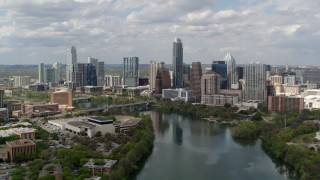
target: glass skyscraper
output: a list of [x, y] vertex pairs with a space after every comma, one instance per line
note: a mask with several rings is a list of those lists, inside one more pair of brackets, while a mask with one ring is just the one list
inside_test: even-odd
[[67, 50], [67, 57], [66, 74], [66, 82], [72, 82], [73, 65], [74, 64], [77, 62], [77, 58], [76, 47], [72, 46], [71, 48]]
[[123, 71], [124, 85], [134, 86], [132, 87], [134, 87], [138, 85], [138, 78], [139, 58], [137, 57], [125, 57], [123, 61], [124, 67]]
[[238, 79], [236, 63], [234, 57], [229, 53], [228, 52], [224, 58], [224, 59], [227, 65], [227, 88], [230, 89], [239, 89]]
[[179, 87], [183, 87], [183, 45], [180, 38], [175, 38], [173, 44], [172, 60], [173, 72], [173, 86], [174, 88]]

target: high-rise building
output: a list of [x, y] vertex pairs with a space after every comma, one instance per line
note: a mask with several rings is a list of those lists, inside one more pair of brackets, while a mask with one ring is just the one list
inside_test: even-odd
[[97, 79], [96, 72], [96, 68], [93, 64], [87, 63], [75, 63], [73, 65], [72, 82], [76, 83], [79, 87], [86, 86], [97, 86]]
[[138, 85], [138, 79], [139, 75], [138, 71], [139, 65], [139, 58], [137, 57], [125, 57], [123, 61], [124, 65], [123, 74], [124, 81], [124, 85], [134, 86], [132, 87], [134, 87]]
[[28, 76], [16, 76], [12, 77], [14, 78], [14, 87], [20, 87], [25, 86], [30, 84], [30, 77]]
[[224, 59], [227, 65], [227, 88], [230, 89], [239, 89], [238, 77], [236, 63], [234, 57], [229, 53], [228, 52], [224, 58]]
[[258, 62], [252, 62], [254, 63], [244, 65], [244, 85], [243, 83], [244, 91], [244, 99], [247, 100], [258, 100], [266, 102], [267, 98], [266, 81], [266, 65], [262, 63]]
[[297, 112], [301, 113], [304, 108], [304, 98], [298, 97], [293, 97], [281, 95], [282, 96], [269, 96], [268, 99], [268, 110], [270, 111], [283, 113], [290, 112]]
[[278, 84], [282, 84], [283, 82], [283, 77], [278, 75], [273, 75], [275, 76], [270, 76], [270, 84], [273, 85]]
[[105, 82], [104, 81], [104, 74], [105, 76], [104, 67], [104, 62], [98, 61], [98, 59], [94, 58], [89, 56], [88, 59], [88, 63], [90, 63], [96, 67], [96, 71], [97, 81], [98, 86], [103, 86]]
[[66, 82], [72, 82], [73, 67], [73, 63], [74, 65], [77, 61], [77, 58], [76, 47], [72, 46], [71, 48], [67, 50], [67, 57], [66, 74]]
[[194, 90], [196, 98], [196, 102], [200, 102], [201, 100], [201, 83], [202, 71], [201, 62], [192, 62], [191, 68], [190, 83], [190, 89], [193, 90]]
[[162, 79], [161, 74], [159, 70], [157, 70], [157, 72], [155, 84], [155, 93], [157, 94], [161, 94], [162, 92]]
[[173, 44], [172, 58], [173, 74], [173, 87], [183, 87], [183, 45], [180, 38], [175, 38]]
[[168, 69], [163, 67], [157, 70], [161, 73], [160, 74], [162, 81], [162, 89], [166, 89], [171, 88], [171, 82], [170, 73]]
[[0, 108], [3, 108], [4, 106], [3, 100], [4, 96], [4, 90], [0, 89]]
[[55, 62], [52, 67], [53, 67], [54, 70], [55, 68], [55, 77], [56, 83], [57, 83], [62, 80], [62, 74], [61, 63]]
[[225, 61], [213, 61], [212, 63], [211, 70], [220, 75], [220, 89], [227, 89], [228, 84], [227, 83], [227, 63], [226, 65]]
[[209, 71], [202, 75], [201, 82], [201, 103], [204, 104], [207, 98], [212, 95], [218, 94], [220, 91], [220, 78], [221, 76], [217, 73], [213, 71]]
[[159, 68], [163, 68], [164, 64], [164, 62], [156, 61], [150, 61], [149, 77], [149, 89], [153, 91], [154, 89], [155, 91], [156, 81], [157, 73]]
[[45, 67], [44, 63], [40, 63], [38, 67], [38, 72], [39, 76], [38, 74], [39, 79], [39, 83], [44, 83], [45, 81]]
[[190, 85], [190, 81], [191, 69], [190, 65], [183, 63], [183, 87], [189, 87]]

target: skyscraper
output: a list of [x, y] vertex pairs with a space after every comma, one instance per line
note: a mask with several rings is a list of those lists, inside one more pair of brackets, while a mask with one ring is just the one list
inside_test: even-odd
[[191, 68], [190, 83], [190, 89], [193, 90], [194, 90], [196, 98], [196, 102], [200, 102], [201, 100], [201, 83], [202, 71], [201, 62], [192, 62]]
[[66, 80], [67, 84], [68, 82], [72, 82], [73, 65], [74, 64], [77, 62], [77, 58], [76, 47], [72, 46], [71, 48], [67, 50], [67, 57], [66, 74]]
[[173, 87], [182, 87], [183, 85], [183, 45], [180, 38], [175, 38], [173, 44], [172, 60], [173, 72]]
[[38, 78], [39, 76], [39, 83], [44, 83], [45, 81], [45, 67], [44, 63], [40, 63], [38, 67], [38, 71], [39, 75]]
[[211, 104], [207, 102], [210, 97], [211, 96], [219, 93], [220, 91], [220, 78], [221, 76], [217, 73], [213, 71], [209, 71], [204, 74], [203, 75], [201, 79], [201, 103], [204, 104]]
[[227, 63], [226, 65], [225, 61], [213, 61], [211, 70], [220, 75], [220, 89], [227, 89]]
[[97, 82], [98, 86], [103, 86], [105, 84], [104, 79], [105, 72], [104, 71], [104, 62], [103, 62], [100, 61], [99, 63], [98, 59], [94, 58], [89, 56], [88, 59], [88, 63], [90, 63], [95, 66], [96, 70]]
[[252, 62], [254, 63], [244, 65], [244, 85], [243, 83], [244, 91], [244, 99], [247, 100], [260, 100], [266, 102], [267, 98], [266, 81], [266, 65], [259, 62]]
[[123, 71], [124, 85], [134, 86], [132, 87], [134, 87], [138, 85], [138, 80], [139, 58], [137, 57], [125, 57], [123, 60], [124, 67]]
[[97, 86], [97, 79], [96, 72], [96, 68], [93, 64], [87, 63], [75, 63], [73, 65], [72, 82], [77, 83], [77, 84], [79, 87], [86, 86]]
[[60, 80], [62, 80], [62, 74], [61, 63], [56, 62], [53, 64], [53, 68], [55, 71], [55, 77], [56, 83], [59, 83]]
[[149, 89], [151, 90], [155, 90], [156, 82], [156, 78], [158, 70], [158, 69], [163, 68], [164, 64], [164, 62], [156, 61], [150, 61], [149, 77]]
[[230, 89], [239, 89], [238, 79], [236, 63], [234, 57], [229, 53], [228, 52], [224, 58], [225, 62], [226, 60], [227, 68], [227, 88]]

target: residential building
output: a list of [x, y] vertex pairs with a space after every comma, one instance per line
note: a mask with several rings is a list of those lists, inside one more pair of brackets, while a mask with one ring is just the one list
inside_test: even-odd
[[202, 97], [201, 103], [206, 105], [213, 106], [224, 106], [226, 104], [231, 104], [229, 105], [233, 106], [239, 103], [238, 102], [239, 97], [235, 95], [231, 95], [217, 94], [214, 94], [210, 95], [206, 95]]
[[44, 63], [40, 63], [38, 66], [38, 73], [39, 83], [44, 83], [45, 81], [45, 67]]
[[244, 91], [244, 100], [261, 100], [259, 101], [267, 102], [267, 98], [266, 79], [266, 65], [262, 63], [258, 62], [252, 62], [254, 63], [244, 65], [244, 85], [243, 83]]
[[291, 96], [299, 95], [301, 92], [301, 85], [282, 84], [275, 84], [274, 87], [274, 91], [276, 96], [280, 95]]
[[121, 80], [120, 76], [109, 75], [105, 75], [106, 82], [106, 86], [112, 87], [116, 86], [120, 86], [121, 84]]
[[205, 99], [208, 99], [210, 95], [211, 96], [220, 93], [220, 78], [221, 76], [217, 73], [213, 71], [207, 71], [206, 73], [202, 75], [201, 82], [201, 103], [204, 104], [206, 103]]
[[74, 82], [71, 80], [73, 80], [72, 78], [74, 70], [73, 69], [73, 65], [77, 62], [77, 58], [76, 47], [72, 46], [71, 48], [67, 50], [67, 57], [66, 74], [66, 81], [67, 83], [72, 82]]
[[138, 85], [138, 81], [139, 73], [138, 74], [139, 66], [139, 58], [137, 57], [125, 57], [123, 60], [124, 67], [123, 71], [124, 85], [125, 85], [133, 86], [134, 87]]
[[190, 85], [190, 81], [191, 69], [190, 65], [183, 63], [183, 87], [189, 87]]
[[304, 99], [299, 97], [283, 96], [268, 96], [268, 110], [274, 112], [284, 113], [291, 112], [297, 112], [301, 113], [304, 108]]
[[289, 76], [284, 76], [283, 80], [283, 84], [287, 84], [292, 85], [297, 84], [296, 81], [296, 76], [288, 75]]
[[53, 68], [55, 71], [55, 76], [54, 80], [55, 78], [55, 83], [59, 83], [62, 79], [62, 70], [61, 65], [62, 67], [61, 63], [55, 62], [52, 67], [53, 67]]
[[201, 62], [192, 62], [191, 68], [190, 83], [190, 89], [194, 91], [196, 98], [196, 102], [200, 102], [201, 100], [201, 83], [202, 71]]
[[213, 61], [211, 68], [211, 70], [220, 75], [220, 89], [227, 89], [228, 85], [227, 72], [227, 63], [226, 65], [225, 61]]
[[162, 92], [162, 98], [168, 98], [174, 101], [179, 100], [177, 101], [194, 102], [196, 98], [193, 90], [187, 90], [180, 88], [178, 89], [163, 89]]
[[14, 87], [22, 87], [30, 84], [30, 77], [28, 76], [13, 76], [14, 80]]
[[172, 56], [173, 80], [173, 87], [176, 88], [183, 87], [183, 45], [180, 38], [175, 38], [173, 44]]
[[28, 139], [19, 139], [21, 140], [11, 141], [7, 141], [6, 144], [6, 149], [8, 153], [8, 157], [11, 162], [14, 162], [16, 156], [20, 154], [31, 155], [35, 154], [36, 152], [36, 145], [32, 140]]
[[149, 78], [149, 89], [153, 91], [156, 89], [156, 79], [158, 71], [158, 69], [163, 68], [164, 66], [164, 62], [156, 61], [150, 61]]
[[60, 90], [52, 92], [51, 93], [51, 103], [54, 104], [56, 103], [60, 105], [65, 105], [71, 107], [72, 107], [72, 90]]
[[93, 93], [102, 94], [103, 90], [103, 87], [101, 86], [84, 86], [84, 93], [89, 94]]
[[237, 72], [236, 62], [234, 57], [229, 53], [228, 52], [224, 58], [225, 63], [226, 61], [227, 67], [227, 89], [239, 89], [238, 77]]

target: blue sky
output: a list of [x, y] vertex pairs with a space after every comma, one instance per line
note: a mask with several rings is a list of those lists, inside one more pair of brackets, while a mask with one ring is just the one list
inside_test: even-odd
[[9, 0], [0, 0], [0, 64], [37, 64], [41, 62], [48, 64], [56, 62], [66, 63], [66, 49], [71, 46], [77, 46], [78, 62], [85, 62], [88, 56], [96, 57], [108, 64], [120, 63], [123, 57], [138, 56], [141, 63], [147, 63], [151, 60], [161, 60], [171, 65], [172, 42], [175, 37], [181, 37], [184, 48], [184, 60], [187, 64], [197, 60], [203, 63], [210, 63], [214, 60], [221, 60], [227, 52], [231, 52], [239, 64], [247, 63], [251, 61], [259, 61], [272, 64], [320, 65], [319, 57], [320, 27], [320, 1], [302, 0], [281, 1], [277, 0], [200, 0], [194, 1], [188, 0], [56, 0]]

